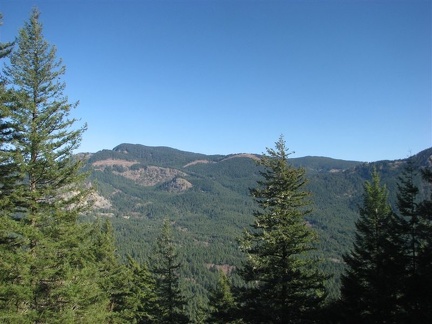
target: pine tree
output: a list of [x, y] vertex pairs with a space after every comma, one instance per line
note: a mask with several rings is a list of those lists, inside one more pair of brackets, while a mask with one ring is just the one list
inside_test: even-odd
[[128, 283], [131, 279], [131, 275], [125, 265], [119, 262], [115, 247], [114, 230], [111, 223], [108, 219], [103, 220], [97, 219], [92, 225], [90, 237], [91, 237], [91, 245], [89, 250], [94, 257], [94, 261], [98, 268], [100, 274], [99, 283], [103, 290], [109, 297], [109, 303], [108, 307], [109, 313], [109, 323], [126, 323], [128, 319], [132, 318], [131, 316], [124, 314], [128, 312], [122, 306], [124, 296], [128, 294], [129, 285]]
[[310, 212], [309, 193], [304, 188], [306, 182], [304, 169], [294, 167], [288, 163], [288, 152], [282, 135], [276, 145], [276, 149], [267, 149], [268, 154], [261, 157], [260, 164], [265, 169], [261, 173], [264, 179], [258, 182], [258, 187], [251, 190], [252, 195], [260, 208], [255, 214], [255, 220], [251, 230], [245, 231], [241, 244], [242, 249], [247, 255], [247, 261], [240, 271], [240, 276], [248, 283], [248, 287], [243, 294], [242, 299], [243, 314], [250, 317], [245, 320], [252, 322], [291, 323], [304, 323], [311, 320], [311, 314], [319, 309], [322, 302], [326, 296], [324, 284], [327, 277], [318, 270], [319, 260], [313, 256], [316, 234], [305, 218]]
[[432, 215], [432, 168], [430, 167], [422, 170], [422, 178], [426, 185], [426, 189], [429, 194], [429, 197], [420, 202], [418, 206], [418, 210], [420, 221], [419, 221], [420, 243], [421, 241], [418, 252], [418, 272], [421, 279], [421, 286], [418, 292], [421, 303], [421, 310], [420, 311], [422, 315], [419, 319], [421, 321], [428, 322], [432, 322], [432, 296]]
[[98, 219], [92, 226], [92, 245], [90, 249], [95, 257], [95, 261], [101, 275], [100, 280], [100, 284], [103, 289], [109, 296], [109, 305], [108, 307], [110, 315], [108, 319], [108, 323], [150, 323], [154, 320], [153, 318], [155, 298], [155, 283], [149, 271], [145, 265], [141, 265], [128, 255], [126, 264], [120, 263], [115, 247], [114, 230], [110, 221]]
[[208, 322], [213, 323], [235, 323], [237, 319], [238, 315], [238, 311], [235, 299], [233, 294], [231, 290], [231, 284], [227, 275], [222, 271], [220, 271], [218, 281], [216, 288], [210, 291], [209, 301], [210, 309], [210, 314]]
[[[11, 218], [12, 210], [11, 197], [17, 196], [13, 189], [17, 184], [20, 178], [17, 172], [17, 165], [14, 159], [15, 152], [10, 143], [18, 138], [18, 133], [14, 124], [10, 119], [10, 111], [8, 104], [16, 95], [14, 91], [7, 89], [3, 75], [0, 82], [0, 256], [0, 321], [7, 323], [20, 322], [22, 312], [26, 310], [26, 306], [20, 301], [28, 299], [31, 294], [30, 289], [22, 284], [28, 276], [29, 269], [27, 265], [28, 261], [27, 255], [21, 251], [21, 246], [27, 240], [18, 234], [18, 229], [17, 222]], [[13, 43], [9, 42], [7, 43], [0, 43], [0, 59], [4, 58], [10, 54], [13, 48]], [[2, 16], [0, 13], [0, 26], [2, 21]]]
[[156, 303], [157, 305], [156, 286], [155, 281], [147, 266], [144, 264], [140, 264], [128, 255], [128, 268], [131, 272], [132, 276], [131, 287], [129, 296], [125, 299], [125, 303], [129, 309], [133, 309], [133, 317], [136, 323], [154, 323], [158, 321]]
[[[420, 201], [420, 192], [416, 182], [417, 170], [416, 170], [412, 159], [408, 159], [403, 175], [399, 179], [398, 187], [397, 204], [399, 212], [399, 218], [402, 225], [402, 230], [405, 240], [404, 250], [405, 270], [405, 274], [400, 284], [403, 288], [402, 309], [403, 309], [402, 320], [415, 323], [428, 322], [432, 320], [430, 299], [431, 295], [431, 289], [432, 248], [431, 243], [432, 223], [428, 200]], [[423, 170], [423, 178], [430, 184], [430, 170]]]
[[79, 147], [82, 135], [85, 130], [85, 126], [77, 129], [72, 129], [77, 120], [69, 117], [71, 110], [76, 107], [78, 103], [70, 104], [63, 94], [66, 85], [60, 79], [65, 72], [65, 68], [60, 60], [56, 58], [56, 48], [43, 39], [42, 25], [39, 21], [39, 12], [34, 8], [30, 19], [20, 31], [17, 43], [17, 49], [11, 53], [10, 63], [4, 70], [6, 84], [18, 94], [7, 104], [10, 113], [8, 117], [17, 128], [19, 135], [11, 144], [20, 155], [19, 168], [20, 173], [26, 181], [22, 187], [22, 200], [16, 203], [16, 207], [21, 207], [21, 211], [30, 212], [46, 207], [51, 209], [53, 205], [57, 207], [77, 210], [85, 205], [79, 203], [88, 195], [88, 190], [84, 190], [83, 185], [86, 174], [79, 173], [83, 163], [73, 157], [73, 151]]
[[386, 186], [381, 186], [379, 175], [375, 169], [372, 174], [372, 180], [364, 183], [363, 205], [359, 209], [360, 217], [356, 223], [355, 243], [351, 252], [343, 257], [347, 265], [345, 273], [341, 278], [341, 295], [342, 303], [341, 308], [346, 315], [344, 321], [366, 323], [383, 323], [387, 321], [393, 322], [398, 310], [398, 298], [400, 294], [398, 290], [398, 284], [401, 276], [400, 265], [396, 262], [400, 261], [400, 254], [401, 238], [397, 234], [397, 224], [388, 201], [388, 192]]
[[161, 233], [157, 240], [155, 253], [151, 257], [150, 269], [156, 281], [156, 296], [157, 310], [156, 323], [187, 323], [188, 319], [185, 313], [186, 300], [181, 290], [180, 283], [179, 270], [181, 266], [181, 262], [179, 262], [179, 255], [174, 243], [171, 224], [165, 218]]
[[[87, 208], [89, 190], [85, 185], [86, 174], [81, 172], [82, 163], [73, 156], [73, 150], [78, 147], [85, 127], [73, 129], [76, 120], [69, 118], [70, 112], [77, 104], [70, 104], [63, 94], [66, 85], [60, 81], [65, 69], [55, 55], [57, 50], [44, 39], [38, 11], [34, 9], [29, 20], [20, 31], [15, 48], [10, 57], [10, 63], [4, 70], [6, 87], [15, 95], [9, 96], [1, 104], [8, 109], [2, 110], [3, 116], [10, 124], [13, 134], [2, 148], [10, 148], [9, 152], [2, 151], [2, 166], [9, 165], [13, 167], [12, 173], [3, 172], [1, 181], [8, 180], [8, 189], [1, 198], [7, 209], [2, 211], [0, 226], [0, 236], [2, 259], [0, 263], [0, 318], [4, 322], [36, 322], [67, 323], [103, 321], [107, 315], [107, 297], [99, 285], [99, 272], [90, 249], [90, 229], [88, 224], [78, 222], [79, 215]], [[7, 178], [12, 174], [13, 181]]]

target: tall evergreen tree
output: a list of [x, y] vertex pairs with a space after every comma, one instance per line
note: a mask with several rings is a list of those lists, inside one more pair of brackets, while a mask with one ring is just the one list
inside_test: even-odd
[[[430, 300], [431, 296], [432, 258], [432, 248], [431, 244], [432, 222], [429, 206], [430, 202], [426, 199], [422, 202], [420, 196], [420, 192], [416, 182], [417, 171], [411, 158], [407, 162], [403, 175], [399, 179], [398, 187], [397, 204], [400, 220], [402, 224], [402, 232], [405, 238], [404, 252], [405, 262], [405, 276], [400, 284], [403, 286], [403, 301], [402, 306], [405, 316], [402, 320], [415, 323], [432, 321], [431, 312], [431, 305]], [[430, 183], [430, 170], [427, 169], [423, 171], [423, 177], [429, 185]]]
[[426, 185], [426, 192], [430, 195], [419, 203], [418, 209], [420, 221], [419, 223], [420, 241], [421, 243], [418, 252], [418, 272], [421, 279], [421, 287], [418, 292], [421, 303], [421, 310], [422, 315], [421, 320], [428, 322], [432, 322], [432, 296], [432, 217], [432, 167], [422, 169], [422, 178]]
[[381, 186], [379, 175], [375, 169], [372, 174], [372, 180], [364, 183], [363, 205], [359, 209], [360, 217], [356, 223], [355, 241], [352, 251], [343, 257], [347, 265], [345, 273], [341, 278], [341, 289], [342, 309], [345, 314], [344, 322], [377, 323], [393, 322], [398, 311], [398, 298], [400, 294], [397, 287], [401, 276], [400, 267], [397, 262], [401, 260], [399, 251], [402, 240], [397, 234], [397, 224], [388, 201], [388, 192], [386, 186]]
[[[26, 311], [26, 308], [21, 301], [30, 298], [30, 289], [21, 284], [28, 275], [29, 270], [27, 266], [28, 260], [27, 256], [21, 251], [20, 246], [25, 243], [26, 239], [17, 234], [18, 227], [16, 222], [11, 218], [13, 205], [12, 202], [17, 195], [14, 190], [21, 176], [17, 173], [17, 164], [14, 158], [15, 154], [11, 143], [18, 138], [18, 132], [16, 126], [10, 119], [10, 110], [8, 104], [15, 97], [15, 92], [7, 88], [3, 75], [0, 82], [0, 256], [0, 320], [5, 323], [20, 322], [22, 311]], [[14, 43], [0, 43], [0, 59], [4, 58], [10, 54], [13, 48]], [[0, 26], [2, 21], [2, 17], [0, 13]]]
[[130, 294], [124, 299], [126, 307], [132, 310], [133, 318], [136, 323], [154, 323], [158, 322], [156, 286], [155, 281], [151, 273], [145, 264], [140, 264], [128, 255], [128, 262], [127, 267], [131, 272], [132, 276]]
[[17, 43], [17, 49], [11, 54], [10, 63], [4, 70], [6, 84], [18, 93], [7, 105], [10, 113], [9, 118], [18, 129], [19, 137], [10, 143], [20, 155], [19, 170], [25, 180], [22, 187], [22, 199], [17, 205], [25, 212], [31, 212], [46, 206], [51, 209], [53, 205], [57, 207], [77, 210], [85, 205], [80, 203], [88, 193], [83, 186], [86, 175], [79, 172], [82, 166], [81, 162], [73, 157], [73, 151], [79, 147], [85, 126], [77, 129], [72, 128], [77, 120], [69, 117], [71, 110], [76, 107], [77, 103], [71, 104], [63, 93], [66, 84], [60, 80], [66, 69], [62, 64], [61, 60], [56, 58], [56, 48], [52, 46], [44, 39], [38, 11], [34, 9], [29, 20], [20, 31]]
[[210, 291], [209, 301], [210, 309], [210, 315], [208, 319], [208, 323], [235, 323], [238, 319], [239, 315], [235, 299], [233, 294], [231, 290], [231, 284], [227, 275], [222, 271], [220, 271], [217, 285], [214, 289]]
[[165, 219], [163, 225], [161, 233], [157, 240], [155, 252], [151, 259], [150, 269], [154, 276], [156, 283], [156, 288], [157, 316], [156, 323], [188, 323], [188, 318], [185, 312], [186, 300], [181, 290], [180, 283], [179, 271], [181, 264], [177, 250], [174, 242], [171, 225], [167, 219]]
[[108, 219], [103, 220], [98, 219], [92, 224], [91, 233], [91, 245], [89, 250], [94, 257], [94, 261], [98, 268], [100, 274], [99, 283], [103, 290], [109, 297], [109, 303], [108, 307], [109, 313], [109, 323], [125, 323], [133, 317], [127, 308], [123, 307], [124, 301], [129, 292], [131, 277], [130, 271], [124, 265], [119, 262], [115, 247], [114, 230], [111, 223]]
[[95, 261], [101, 274], [100, 283], [104, 291], [108, 294], [110, 302], [108, 307], [110, 315], [107, 321], [110, 323], [150, 323], [154, 322], [154, 316], [156, 299], [155, 292], [155, 284], [150, 272], [146, 266], [140, 264], [131, 257], [127, 255], [127, 264], [120, 263], [115, 247], [114, 230], [109, 220], [98, 220], [93, 223], [91, 238], [92, 236], [92, 252], [95, 257]]
[[[73, 157], [73, 150], [78, 147], [85, 127], [74, 129], [75, 119], [69, 118], [70, 112], [77, 104], [70, 104], [63, 94], [66, 85], [60, 80], [66, 69], [56, 57], [56, 50], [44, 39], [38, 11], [34, 9], [29, 20], [19, 32], [17, 47], [10, 56], [10, 63], [4, 70], [6, 86], [15, 94], [2, 102], [6, 119], [18, 136], [9, 137], [6, 146], [11, 149], [7, 156], [2, 154], [13, 167], [12, 176], [17, 177], [0, 199], [7, 202], [7, 210], [2, 210], [0, 230], [0, 246], [2, 257], [0, 264], [0, 318], [4, 322], [36, 322], [67, 323], [103, 321], [107, 315], [107, 297], [99, 285], [99, 273], [90, 250], [90, 230], [89, 225], [77, 222], [81, 212], [85, 211], [89, 191], [84, 182], [86, 175], [80, 172], [82, 162]], [[2, 174], [2, 182], [8, 175]]]
[[305, 169], [292, 167], [288, 161], [289, 154], [282, 135], [276, 145], [276, 149], [267, 149], [268, 154], [261, 157], [260, 164], [265, 169], [261, 173], [264, 179], [258, 182], [258, 187], [251, 190], [252, 195], [260, 208], [255, 214], [255, 220], [251, 230], [245, 231], [241, 244], [242, 249], [247, 255], [247, 261], [240, 271], [241, 276], [249, 284], [242, 297], [243, 314], [250, 317], [245, 320], [250, 322], [287, 323], [304, 323], [312, 320], [311, 314], [319, 309], [326, 296], [324, 285], [326, 277], [319, 269], [319, 261], [313, 254], [316, 234], [305, 218], [310, 212], [309, 192], [305, 191]]

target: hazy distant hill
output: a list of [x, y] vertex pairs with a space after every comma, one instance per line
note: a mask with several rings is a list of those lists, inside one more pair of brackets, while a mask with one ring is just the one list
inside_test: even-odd
[[[254, 187], [260, 177], [256, 161], [260, 156], [249, 154], [207, 155], [182, 151], [166, 147], [150, 147], [142, 145], [122, 144], [111, 150], [104, 150], [87, 156], [87, 167], [91, 172], [91, 180], [98, 188], [95, 213], [111, 218], [116, 230], [119, 252], [124, 255], [128, 253], [140, 260], [146, 260], [155, 237], [159, 232], [163, 218], [168, 218], [173, 221], [176, 236], [187, 261], [184, 273], [192, 279], [194, 292], [198, 293], [213, 282], [216, 268], [231, 269], [240, 263], [242, 256], [239, 251], [236, 240], [241, 234], [242, 229], [249, 225], [253, 219], [252, 213], [255, 207], [249, 193], [249, 188]], [[397, 179], [403, 169], [406, 160], [380, 161], [372, 163], [338, 160], [325, 157], [304, 157], [291, 159], [292, 164], [307, 169], [308, 187], [312, 194], [314, 210], [308, 221], [320, 234], [320, 248], [325, 254], [328, 270], [337, 274], [342, 270], [341, 256], [350, 246], [364, 181], [369, 178], [372, 167], [377, 168], [391, 192], [390, 197], [395, 199]], [[428, 165], [432, 153], [432, 147], [412, 157], [417, 167]]]

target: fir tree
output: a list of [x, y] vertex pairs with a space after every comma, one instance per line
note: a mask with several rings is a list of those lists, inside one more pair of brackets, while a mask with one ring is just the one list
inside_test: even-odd
[[[4, 70], [6, 87], [14, 94], [1, 103], [8, 109], [1, 111], [8, 113], [5, 117], [17, 135], [8, 138], [7, 147], [11, 149], [5, 156], [2, 152], [2, 165], [13, 165], [13, 180], [1, 198], [7, 207], [1, 214], [0, 237], [2, 257], [0, 268], [0, 317], [3, 322], [36, 322], [67, 323], [103, 321], [107, 315], [107, 297], [99, 285], [99, 271], [90, 252], [90, 229], [88, 225], [77, 221], [80, 215], [86, 209], [89, 191], [85, 185], [85, 174], [80, 171], [82, 163], [73, 156], [73, 150], [78, 147], [85, 127], [74, 129], [75, 119], [68, 118], [71, 111], [77, 104], [70, 104], [63, 94], [66, 85], [60, 80], [66, 69], [56, 57], [56, 50], [44, 39], [38, 11], [35, 9], [19, 33], [15, 48], [10, 57], [10, 63]], [[2, 182], [9, 176], [2, 173]]]
[[[432, 320], [431, 313], [431, 302], [430, 304], [431, 290], [432, 248], [431, 243], [432, 223], [430, 211], [430, 201], [426, 199], [420, 202], [420, 192], [416, 183], [417, 171], [411, 158], [407, 162], [403, 175], [399, 179], [398, 187], [397, 204], [402, 230], [405, 240], [405, 244], [403, 248], [405, 264], [405, 274], [400, 284], [403, 288], [402, 309], [401, 320], [415, 323], [428, 322]], [[423, 177], [430, 185], [430, 170], [427, 169], [423, 171]]]
[[[89, 192], [83, 186], [86, 175], [78, 171], [83, 167], [81, 162], [73, 157], [73, 151], [79, 147], [82, 135], [85, 130], [85, 126], [77, 129], [72, 129], [77, 120], [69, 117], [71, 110], [76, 107], [78, 103], [70, 104], [63, 94], [66, 84], [60, 80], [66, 69], [62, 64], [61, 60], [56, 58], [56, 48], [48, 43], [44, 38], [42, 32], [42, 25], [39, 21], [39, 12], [34, 8], [30, 19], [20, 31], [17, 43], [17, 49], [10, 55], [10, 63], [4, 70], [6, 84], [18, 94], [12, 100], [6, 103], [9, 109], [9, 118], [18, 131], [19, 137], [10, 143], [20, 155], [18, 163], [20, 173], [25, 181], [21, 189], [22, 199], [14, 204], [24, 212], [34, 212], [46, 206], [50, 209], [54, 206], [77, 210], [85, 206], [81, 203]], [[28, 220], [35, 223], [36, 219]]]
[[210, 309], [210, 314], [208, 322], [213, 323], [235, 323], [239, 316], [237, 307], [235, 299], [233, 294], [231, 290], [231, 284], [227, 275], [222, 271], [220, 271], [217, 285], [214, 289], [210, 291], [209, 301]]
[[432, 322], [432, 296], [432, 215], [432, 168], [430, 167], [422, 170], [422, 178], [426, 185], [426, 192], [429, 193], [429, 197], [420, 202], [418, 206], [418, 210], [420, 221], [419, 221], [420, 243], [421, 241], [418, 252], [418, 272], [421, 279], [421, 286], [418, 292], [421, 303], [421, 310], [420, 311], [422, 315], [419, 319], [425, 322]]
[[155, 283], [149, 271], [145, 265], [141, 265], [131, 257], [127, 255], [127, 263], [123, 264], [119, 262], [117, 253], [115, 247], [114, 230], [109, 220], [99, 220], [93, 223], [91, 238], [92, 236], [92, 250], [101, 275], [100, 280], [100, 284], [104, 291], [108, 294], [110, 302], [108, 307], [110, 315], [108, 319], [109, 323], [150, 323], [154, 321], [154, 316], [156, 299], [155, 294]]
[[359, 208], [360, 217], [356, 223], [355, 241], [352, 251], [343, 257], [347, 265], [345, 273], [341, 278], [342, 285], [341, 289], [342, 309], [345, 314], [344, 322], [374, 323], [383, 323], [387, 321], [393, 322], [398, 311], [398, 298], [400, 294], [397, 287], [401, 276], [400, 265], [396, 262], [400, 261], [400, 250], [401, 240], [397, 233], [397, 224], [388, 201], [388, 192], [385, 186], [381, 186], [379, 174], [374, 170], [372, 174], [372, 180], [364, 183], [363, 205]]
[[115, 247], [114, 230], [110, 221], [106, 220], [97, 219], [92, 225], [90, 237], [91, 237], [91, 245], [89, 250], [93, 254], [95, 265], [96, 263], [100, 274], [99, 283], [103, 290], [109, 297], [109, 302], [108, 309], [110, 315], [109, 322], [116, 323], [121, 323], [133, 318], [123, 306], [123, 300], [128, 293], [129, 283], [131, 275], [125, 265], [120, 264]]
[[[22, 302], [31, 298], [31, 290], [22, 284], [28, 277], [29, 270], [28, 263], [28, 255], [21, 250], [21, 246], [26, 243], [26, 239], [19, 234], [19, 227], [16, 221], [11, 217], [13, 214], [13, 197], [17, 196], [14, 190], [20, 178], [17, 169], [17, 164], [14, 158], [15, 154], [11, 143], [18, 138], [17, 126], [10, 119], [10, 110], [8, 105], [15, 95], [14, 91], [7, 89], [3, 75], [0, 82], [0, 256], [0, 318], [2, 322], [10, 323], [22, 321], [22, 312], [27, 311], [27, 306]], [[0, 60], [9, 55], [13, 48], [13, 43], [0, 43]], [[2, 21], [2, 17], [0, 13], [0, 26]]]
[[265, 169], [261, 173], [264, 179], [258, 182], [258, 187], [250, 191], [260, 208], [255, 214], [255, 220], [251, 230], [246, 231], [240, 245], [249, 258], [240, 272], [243, 279], [249, 284], [242, 297], [242, 313], [250, 317], [245, 319], [250, 322], [293, 323], [312, 321], [311, 314], [318, 310], [326, 295], [324, 284], [327, 277], [318, 270], [319, 260], [312, 255], [316, 238], [316, 234], [305, 218], [310, 212], [309, 203], [309, 193], [303, 188], [306, 182], [304, 169], [292, 167], [288, 162], [288, 152], [282, 135], [276, 145], [276, 149], [267, 149], [267, 154], [262, 157], [259, 164]]
[[145, 264], [140, 264], [128, 255], [128, 268], [131, 272], [132, 276], [131, 287], [129, 296], [124, 300], [128, 308], [133, 309], [133, 317], [136, 323], [154, 323], [158, 322], [157, 311], [156, 304], [157, 306], [156, 286], [154, 278], [148, 268]]
[[164, 221], [161, 233], [157, 240], [155, 253], [151, 257], [150, 269], [156, 281], [156, 296], [157, 310], [156, 323], [188, 323], [188, 318], [185, 313], [186, 300], [181, 290], [179, 272], [181, 265], [179, 261], [179, 255], [174, 243], [171, 225], [167, 219]]

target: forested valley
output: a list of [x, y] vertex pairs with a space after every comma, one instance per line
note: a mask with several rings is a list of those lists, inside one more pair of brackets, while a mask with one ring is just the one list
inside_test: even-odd
[[5, 323], [432, 323], [432, 147], [406, 159], [368, 163], [317, 157], [293, 158], [283, 136], [262, 154], [207, 155], [182, 151], [166, 147], [151, 147], [135, 144], [121, 144], [111, 150], [76, 154], [86, 127], [70, 116], [77, 103], [68, 102], [62, 77], [66, 71], [53, 46], [45, 40], [39, 12], [35, 8], [14, 42], [0, 44], [0, 56], [5, 65], [1, 73], [0, 98], [0, 322]]

